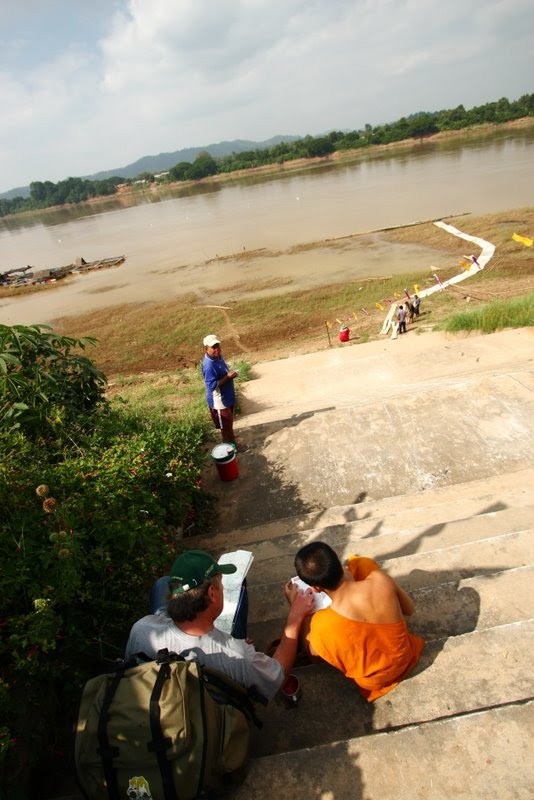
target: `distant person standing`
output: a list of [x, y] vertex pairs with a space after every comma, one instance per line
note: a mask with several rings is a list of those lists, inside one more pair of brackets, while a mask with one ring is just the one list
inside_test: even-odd
[[414, 315], [418, 317], [420, 312], [420, 300], [419, 295], [415, 294], [412, 300], [412, 304]]
[[397, 317], [399, 326], [398, 331], [399, 335], [406, 332], [406, 312], [403, 306], [404, 305], [400, 305], [398, 310]]
[[233, 423], [235, 400], [234, 380], [238, 373], [234, 370], [230, 371], [221, 354], [221, 344], [219, 338], [214, 333], [204, 337], [203, 342], [205, 353], [202, 363], [202, 371], [206, 387], [206, 397], [211, 416], [216, 428], [220, 430], [223, 442], [236, 444], [233, 427]]

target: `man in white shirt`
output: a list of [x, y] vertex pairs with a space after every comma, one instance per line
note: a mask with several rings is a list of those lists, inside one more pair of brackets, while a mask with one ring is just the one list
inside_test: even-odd
[[222, 611], [224, 602], [222, 574], [233, 574], [237, 568], [231, 564], [217, 564], [208, 553], [196, 549], [184, 552], [174, 563], [169, 580], [168, 616], [151, 614], [137, 621], [132, 627], [126, 649], [126, 659], [142, 652], [150, 658], [155, 658], [159, 650], [166, 648], [189, 659], [195, 659], [204, 665], [222, 672], [247, 688], [254, 686], [262, 696], [270, 700], [281, 687], [293, 666], [296, 657], [300, 630], [303, 621], [314, 605], [312, 590], [293, 595], [283, 634], [272, 658], [255, 650], [252, 644], [220, 631], [213, 624]]

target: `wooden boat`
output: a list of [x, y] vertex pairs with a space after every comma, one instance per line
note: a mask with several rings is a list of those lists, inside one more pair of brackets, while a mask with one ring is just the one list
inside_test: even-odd
[[0, 285], [9, 287], [24, 286], [54, 282], [63, 278], [70, 274], [83, 274], [93, 270], [118, 266], [125, 262], [126, 256], [122, 255], [87, 262], [82, 258], [78, 258], [73, 264], [47, 269], [37, 269], [29, 265], [23, 268], [15, 268], [0, 273]]
[[118, 266], [124, 262], [127, 256], [122, 255], [120, 256], [106, 258], [88, 262], [83, 259], [83, 257], [76, 259], [74, 266], [73, 264], [72, 272], [77, 273], [81, 273], [97, 269], [109, 267]]

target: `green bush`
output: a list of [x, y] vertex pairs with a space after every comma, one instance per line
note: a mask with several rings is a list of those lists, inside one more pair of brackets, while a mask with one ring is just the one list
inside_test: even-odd
[[[26, 331], [16, 330], [17, 336], [35, 348], [37, 365], [32, 372], [31, 359], [18, 356], [18, 370], [4, 348], [5, 375], [20, 375], [25, 379], [18, 383], [22, 408], [0, 419], [0, 544], [2, 609], [0, 625], [0, 797], [31, 797], [28, 782], [33, 764], [43, 767], [60, 738], [61, 726], [74, 719], [82, 685], [89, 676], [106, 669], [122, 653], [131, 623], [146, 612], [150, 582], [166, 572], [180, 550], [184, 528], [196, 531], [210, 522], [211, 500], [202, 489], [200, 476], [205, 456], [202, 447], [209, 415], [189, 412], [171, 420], [155, 413], [148, 415], [104, 403], [100, 390], [106, 378], [86, 364], [75, 363], [82, 371], [65, 370], [73, 378], [62, 383], [58, 377], [66, 363], [66, 352], [55, 359], [40, 355], [53, 341], [47, 332], [32, 328], [26, 339]], [[56, 370], [56, 381], [47, 385], [43, 370]], [[51, 408], [56, 409], [50, 425]]]
[[89, 344], [96, 344], [93, 338], [79, 339], [57, 335], [49, 326], [12, 326], [0, 325], [0, 428], [21, 427], [28, 435], [43, 439], [66, 432], [68, 426], [79, 427], [103, 400], [106, 378], [91, 360], [78, 353]]
[[[210, 503], [201, 486], [203, 424], [142, 420], [123, 411], [104, 412], [94, 432], [78, 445], [78, 453], [63, 460], [49, 459], [49, 452], [18, 431], [1, 433], [0, 502], [3, 511], [0, 533], [2, 616], [0, 620], [0, 710], [9, 730], [16, 723], [17, 709], [9, 704], [12, 688], [24, 689], [25, 702], [37, 710], [44, 690], [56, 693], [63, 708], [72, 715], [83, 681], [121, 655], [131, 623], [145, 612], [151, 580], [165, 573], [181, 545], [182, 528], [208, 519]], [[0, 748], [8, 748], [10, 738], [0, 733]], [[16, 728], [11, 734], [21, 737]]]

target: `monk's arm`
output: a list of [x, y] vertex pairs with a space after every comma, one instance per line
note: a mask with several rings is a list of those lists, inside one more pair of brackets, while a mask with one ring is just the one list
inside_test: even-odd
[[394, 581], [396, 593], [398, 598], [402, 613], [406, 616], [411, 616], [414, 611], [414, 605], [413, 601], [409, 595]]

